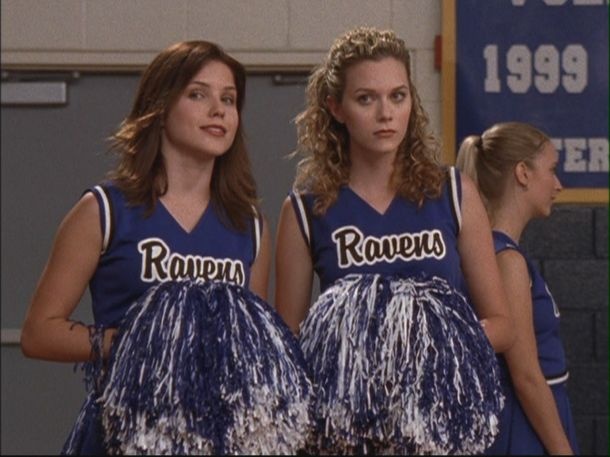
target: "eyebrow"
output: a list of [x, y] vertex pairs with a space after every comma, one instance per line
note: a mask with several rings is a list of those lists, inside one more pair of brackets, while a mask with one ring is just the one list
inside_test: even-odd
[[[208, 88], [211, 86], [209, 84], [202, 81], [196, 80], [189, 82], [189, 86], [194, 84], [200, 86]], [[236, 92], [237, 90], [235, 86], [231, 85], [229, 86], [227, 86], [223, 87], [223, 90], [235, 91]]]
[[[354, 92], [363, 91], [375, 92], [376, 90], [372, 88], [364, 87], [360, 87], [356, 89], [355, 88]], [[401, 85], [391, 89], [391, 91], [394, 91], [404, 89], [409, 90], [409, 87], [406, 85]]]

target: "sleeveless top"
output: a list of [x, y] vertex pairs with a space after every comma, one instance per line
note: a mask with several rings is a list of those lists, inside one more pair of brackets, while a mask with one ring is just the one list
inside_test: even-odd
[[465, 291], [457, 244], [457, 239], [461, 224], [461, 184], [458, 171], [453, 166], [448, 170], [449, 178], [444, 185], [441, 196], [435, 199], [426, 199], [421, 207], [403, 197], [395, 196], [385, 213], [381, 214], [347, 186], [341, 187], [336, 201], [321, 217], [313, 214], [314, 195], [291, 192], [290, 197], [303, 236], [309, 248], [315, 270], [320, 280], [320, 288], [322, 292], [338, 279], [352, 273], [375, 273], [389, 275], [439, 277], [444, 279], [455, 289]]
[[99, 264], [89, 284], [95, 323], [115, 327], [120, 321], [131, 304], [152, 286], [164, 281], [188, 278], [231, 283], [246, 287], [249, 283], [250, 269], [258, 253], [262, 223], [260, 215], [254, 218], [245, 232], [236, 231], [223, 223], [214, 205], [210, 203], [191, 232], [185, 231], [168, 211], [161, 202], [157, 202], [150, 216], [145, 216], [145, 207], [141, 205], [129, 205], [120, 189], [109, 182], [86, 191], [94, 194], [99, 205], [103, 243]]
[[532, 302], [533, 322], [538, 353], [538, 359], [543, 373], [548, 380], [552, 379], [560, 382], [567, 377], [567, 364], [564, 349], [560, 339], [559, 331], [560, 327], [560, 313], [544, 279], [536, 267], [517, 244], [505, 233], [493, 230], [494, 249], [497, 254], [509, 248], [515, 250], [523, 256], [526, 262], [530, 277]]

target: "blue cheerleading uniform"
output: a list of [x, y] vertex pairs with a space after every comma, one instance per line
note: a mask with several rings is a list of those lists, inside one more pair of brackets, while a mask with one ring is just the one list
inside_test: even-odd
[[[263, 219], [255, 216], [245, 232], [229, 229], [213, 204], [208, 206], [191, 232], [185, 231], [159, 201], [148, 216], [143, 205], [129, 205], [122, 191], [110, 182], [90, 189], [99, 204], [103, 242], [99, 264], [90, 282], [93, 312], [96, 327], [118, 327], [103, 382], [97, 380], [97, 388], [92, 388], [63, 452], [85, 454], [122, 453], [156, 454], [290, 452], [293, 446], [263, 429], [271, 419], [294, 445], [303, 442], [308, 422], [306, 411], [309, 388], [298, 343], [272, 307], [247, 289], [251, 267], [258, 253]], [[262, 423], [259, 430], [249, 429], [252, 439], [238, 432], [255, 419]], [[267, 433], [273, 442], [255, 443], [262, 433]], [[274, 370], [280, 371], [291, 381], [288, 388], [286, 383]], [[261, 404], [268, 396], [269, 405]]]
[[401, 197], [395, 197], [383, 215], [379, 213], [347, 186], [340, 187], [336, 202], [320, 217], [313, 213], [314, 195], [291, 193], [290, 198], [303, 236], [309, 248], [314, 268], [319, 278], [321, 293], [301, 326], [301, 346], [312, 371], [318, 394], [315, 403], [317, 436], [311, 450], [332, 453], [388, 452], [399, 453], [457, 453], [480, 452], [491, 442], [502, 400], [496, 393], [499, 388], [494, 353], [467, 301], [457, 244], [461, 223], [461, 184], [458, 171], [451, 167], [440, 198], [426, 199], [421, 207]]
[[340, 188], [337, 202], [329, 208], [323, 217], [313, 216], [314, 195], [308, 194], [302, 196], [292, 193], [291, 198], [301, 230], [310, 249], [314, 268], [320, 280], [320, 288], [322, 292], [338, 279], [352, 273], [364, 274], [373, 273], [388, 275], [400, 274], [408, 276], [418, 276], [421, 272], [444, 278], [453, 288], [463, 289], [463, 280], [457, 248], [457, 238], [461, 224], [460, 213], [461, 187], [459, 179], [452, 179], [439, 199], [426, 201], [422, 208], [396, 195], [383, 215], [378, 212], [346, 185]]
[[[574, 452], [579, 452], [566, 384], [569, 374], [564, 349], [559, 335], [560, 321], [560, 313], [544, 279], [536, 267], [518, 245], [505, 233], [493, 230], [494, 249], [497, 254], [509, 248], [518, 252], [525, 258], [531, 281], [531, 288], [533, 321], [539, 364], [555, 399], [557, 409], [567, 437]], [[521, 406], [511, 381], [507, 365], [502, 356], [499, 356], [502, 383], [506, 399], [506, 403], [500, 418], [500, 432], [492, 446], [485, 451], [487, 455], [541, 455], [547, 453]]]
[[248, 285], [251, 266], [255, 259], [259, 245], [261, 225], [260, 219], [254, 220], [248, 231], [241, 233], [224, 225], [212, 204], [208, 206], [195, 226], [189, 233], [182, 228], [161, 202], [157, 203], [151, 215], [146, 218], [144, 206], [130, 207], [119, 189], [114, 186], [97, 186], [92, 190], [100, 206], [102, 230], [104, 237], [104, 244], [98, 267], [90, 282], [94, 322], [108, 326], [117, 326], [130, 305], [152, 286], [160, 282], [187, 278], [226, 282], [244, 286]]

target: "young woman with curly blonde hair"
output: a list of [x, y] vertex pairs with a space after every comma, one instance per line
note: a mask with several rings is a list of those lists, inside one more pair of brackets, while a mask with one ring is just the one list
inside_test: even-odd
[[[283, 204], [277, 235], [275, 306], [295, 333], [300, 333], [300, 342], [313, 375], [316, 392], [314, 407], [316, 435], [309, 447], [317, 453], [474, 453], [483, 451], [497, 431], [495, 426], [502, 403], [494, 351], [503, 351], [513, 342], [505, 299], [494, 257], [486, 213], [472, 181], [437, 161], [438, 146], [428, 129], [428, 119], [413, 83], [409, 53], [403, 40], [393, 32], [358, 27], [335, 40], [324, 63], [313, 72], [309, 80], [306, 109], [297, 117], [298, 151], [305, 156], [298, 166], [294, 189]], [[310, 308], [314, 270], [320, 279], [321, 294]]]

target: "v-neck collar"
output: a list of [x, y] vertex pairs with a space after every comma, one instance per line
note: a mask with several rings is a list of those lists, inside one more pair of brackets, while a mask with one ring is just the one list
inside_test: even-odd
[[383, 217], [387, 215], [394, 204], [397, 198], [396, 193], [390, 201], [388, 205], [383, 212], [381, 212], [373, 206], [365, 199], [361, 196], [348, 185], [345, 185], [344, 188], [366, 207], [368, 208], [378, 216]]
[[196, 231], [196, 230], [201, 224], [210, 207], [212, 206], [210, 201], [202, 212], [197, 221], [190, 230], [187, 230], [179, 221], [169, 210], [159, 198], [158, 202], [166, 216], [179, 228], [181, 232], [187, 235], [190, 235]]

